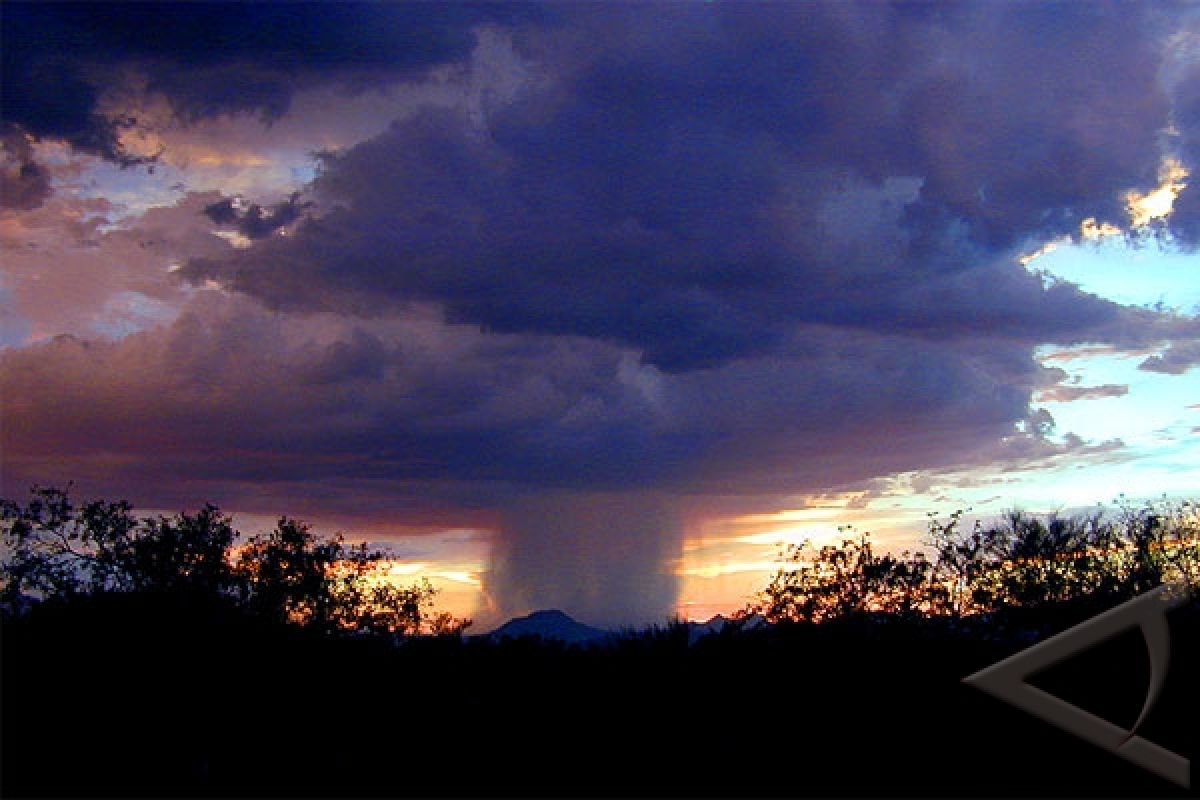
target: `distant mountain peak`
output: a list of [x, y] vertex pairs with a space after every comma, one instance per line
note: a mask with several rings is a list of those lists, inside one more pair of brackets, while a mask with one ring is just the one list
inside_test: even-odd
[[555, 639], [570, 643], [591, 641], [611, 636], [610, 632], [578, 622], [561, 610], [555, 609], [536, 610], [527, 615], [513, 618], [488, 634], [491, 638], [519, 638], [525, 636], [536, 636], [546, 639]]
[[[598, 642], [605, 639], [614, 639], [622, 635], [581, 623], [559, 609], [542, 609], [512, 619], [488, 633], [480, 635], [496, 640], [507, 638], [538, 637], [548, 640], [557, 640], [569, 643]], [[770, 625], [761, 614], [732, 617], [717, 614], [705, 622], [686, 622], [689, 644], [693, 644], [703, 637], [724, 632], [751, 631]]]

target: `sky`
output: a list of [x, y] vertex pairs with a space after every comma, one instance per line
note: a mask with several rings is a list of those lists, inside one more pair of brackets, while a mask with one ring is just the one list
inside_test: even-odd
[[882, 549], [920, 548], [928, 512], [1080, 509], [1126, 497], [1197, 497], [1200, 471], [1200, 119], [1200, 7], [1190, 3], [964, 3], [294, 4], [5, 4], [0, 45], [0, 494], [20, 500], [32, 485], [72, 485], [77, 500], [126, 498], [144, 511], [176, 511], [216, 502], [251, 533], [284, 514], [391, 549], [396, 580], [430, 577], [445, 609], [475, 617], [477, 630], [538, 608], [559, 608], [590, 624], [620, 626], [731, 612], [767, 583], [782, 544], [869, 532]]

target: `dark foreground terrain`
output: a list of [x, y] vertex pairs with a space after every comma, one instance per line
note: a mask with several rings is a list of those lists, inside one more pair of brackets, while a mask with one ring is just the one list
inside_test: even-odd
[[[3, 631], [3, 795], [689, 795], [1188, 796], [1178, 787], [964, 685], [961, 678], [1029, 645], [1032, 627], [1022, 621], [958, 623], [859, 616], [841, 621], [707, 637], [689, 648], [685, 628], [670, 628], [593, 650], [542, 642], [423, 637], [397, 648], [381, 639], [324, 637], [251, 618], [232, 605], [135, 594], [104, 595], [51, 603], [5, 621]], [[1124, 727], [1133, 724], [1145, 699], [1149, 669], [1141, 634], [1132, 630], [1042, 674], [1035, 683]], [[1139, 734], [1196, 762], [1200, 616], [1195, 603], [1171, 613], [1172, 659], [1164, 692]], [[1043, 633], [1087, 619], [1096, 610], [1075, 606], [1036, 621]]]

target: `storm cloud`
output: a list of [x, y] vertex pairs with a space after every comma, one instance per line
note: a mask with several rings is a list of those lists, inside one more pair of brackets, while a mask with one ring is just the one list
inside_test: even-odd
[[462, 61], [476, 44], [472, 28], [493, 22], [533, 22], [545, 16], [535, 7], [480, 4], [321, 3], [302, 8], [281, 4], [245, 4], [111, 3], [19, 3], [6, 8], [0, 32], [0, 62], [5, 82], [0, 131], [5, 137], [5, 149], [13, 153], [11, 136], [64, 141], [74, 149], [127, 167], [154, 163], [156, 156], [129, 152], [121, 135], [148, 124], [135, 113], [121, 110], [120, 97], [133, 93], [164, 97], [176, 119], [184, 124], [221, 115], [250, 113], [269, 123], [285, 115], [297, 89], [332, 83], [354, 92], [401, 79], [417, 79], [436, 67]]
[[[649, 362], [668, 370], [710, 366], [735, 357], [772, 352], [798, 323], [909, 330], [940, 336], [979, 327], [1033, 341], [1111, 322], [1114, 309], [1061, 285], [1044, 290], [1012, 260], [1012, 248], [1075, 229], [1086, 218], [1123, 222], [1122, 190], [1154, 186], [1161, 157], [1157, 136], [1171, 108], [1158, 76], [1161, 60], [1150, 19], [1130, 19], [1127, 6], [958, 6], [940, 11], [872, 6], [668, 7], [651, 17], [630, 9], [588, 20], [592, 48], [580, 52], [547, 35], [551, 78], [485, 118], [443, 109], [398, 123], [379, 137], [328, 159], [312, 190], [330, 212], [283, 239], [218, 260], [193, 260], [183, 273], [197, 280], [213, 278], [280, 308], [382, 314], [416, 300], [440, 303], [452, 319], [498, 331], [582, 335], [638, 348]], [[1098, 71], [1099, 52], [1121, 63]]]
[[[424, 309], [384, 320], [362, 321], [327, 313], [302, 316], [269, 311], [248, 300], [206, 290], [171, 325], [105, 342], [66, 336], [0, 354], [0, 386], [6, 395], [6, 482], [37, 473], [37, 461], [59, 463], [63, 471], [140, 485], [166, 461], [178, 460], [192, 480], [217, 484], [224, 478], [320, 480], [340, 476], [394, 481], [397, 492], [426, 480], [453, 484], [464, 504], [487, 502], [491, 485], [614, 490], [655, 486], [674, 491], [752, 492], [764, 482], [802, 488], [864, 479], [917, 459], [935, 459], [949, 437], [963, 437], [944, 457], [951, 460], [987, 427], [999, 436], [1024, 414], [1029, 390], [1042, 370], [1030, 359], [999, 369], [966, 352], [825, 328], [812, 330], [786, 354], [734, 361], [723, 367], [671, 375], [639, 361], [634, 352], [584, 338], [482, 333], [476, 326], [448, 324], [437, 310]], [[118, 466], [109, 457], [121, 451], [139, 456]], [[898, 429], [885, 439], [877, 434], [881, 419]]]

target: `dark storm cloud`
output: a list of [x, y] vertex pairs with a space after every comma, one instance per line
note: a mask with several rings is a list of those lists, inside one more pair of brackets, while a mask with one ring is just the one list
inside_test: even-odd
[[12, 209], [27, 210], [39, 207], [51, 193], [50, 180], [47, 169], [37, 164], [33, 156], [32, 144], [28, 135], [16, 130], [10, 130], [0, 137], [0, 150], [3, 154], [3, 159], [0, 163], [0, 207]]
[[[489, 502], [488, 485], [618, 490], [655, 486], [675, 491], [752, 492], [764, 482], [783, 488], [862, 480], [912, 462], [956, 461], [979, 435], [1002, 436], [1026, 411], [1028, 390], [999, 379], [971, 356], [932, 344], [819, 328], [804, 332], [786, 353], [674, 376], [639, 362], [633, 353], [581, 338], [483, 334], [471, 326], [447, 325], [429, 314], [366, 322], [329, 315], [302, 317], [269, 313], [249, 301], [203, 292], [186, 314], [166, 329], [132, 335], [116, 342], [89, 342], [67, 336], [0, 355], [0, 388], [10, 400], [5, 409], [6, 492], [34, 479], [48, 463], [82, 479], [141, 485], [168, 474], [183, 482], [390, 480], [394, 494], [426, 481], [454, 482], [461, 503]], [[1024, 382], [1037, 381], [1037, 366], [1028, 360]]]
[[[0, 27], [4, 31], [0, 48], [0, 71], [5, 85], [0, 113], [0, 128], [5, 137], [27, 135], [35, 139], [55, 138], [66, 141], [79, 151], [99, 156], [126, 166], [141, 163], [142, 159], [125, 152], [119, 142], [119, 131], [133, 123], [127, 119], [112, 119], [95, 110], [102, 90], [99, 82], [85, 78], [80, 67], [72, 62], [70, 51], [51, 48], [45, 53], [29, 52], [24, 43], [38, 40], [37, 26], [20, 25], [25, 9], [34, 8], [33, 4], [12, 4], [6, 6]], [[10, 25], [14, 16], [18, 20]]]
[[420, 115], [326, 162], [313, 192], [332, 211], [285, 241], [273, 241], [221, 261], [193, 261], [184, 272], [196, 280], [213, 277], [281, 308], [383, 313], [415, 300], [442, 303], [452, 319], [498, 331], [582, 335], [640, 348], [651, 363], [675, 371], [773, 351], [797, 324], [821, 323], [944, 337], [973, 329], [1030, 341], [1072, 339], [1114, 320], [1116, 307], [1063, 285], [1046, 289], [1012, 261], [1012, 247], [1075, 228], [1087, 216], [1119, 221], [1122, 189], [1154, 186], [1159, 161], [1158, 134], [1170, 106], [1158, 80], [1157, 31], [1125, 5], [963, 4], [939, 10], [807, 3], [801, 6], [627, 7], [607, 15], [583, 6], [581, 32], [557, 29], [526, 49], [543, 57], [549, 85], [527, 91], [484, 121], [449, 110]]
[[[601, 198], [618, 201], [620, 213], [628, 213], [627, 198], [632, 194], [650, 214], [688, 216], [690, 191], [652, 193], [636, 189], [677, 173], [684, 162], [707, 168], [691, 170], [685, 180], [730, 189], [729, 175], [742, 176], [751, 192], [771, 188], [771, 162], [749, 175], [754, 143], [818, 168], [844, 167], [876, 183], [889, 177], [920, 176], [924, 181], [918, 218], [937, 220], [941, 214], [969, 221], [975, 238], [998, 243], [1079, 214], [1110, 218], [1121, 213], [1110, 188], [1153, 182], [1157, 161], [1155, 134], [1168, 103], [1156, 80], [1162, 52], [1152, 13], [1136, 14], [1125, 4], [1024, 4], [1014, 9], [981, 2], [941, 6], [828, 3], [655, 9], [653, 17], [634, 8], [608, 26], [608, 13], [587, 19], [589, 35], [600, 29], [603, 52], [577, 72], [572, 92], [544, 125], [530, 126], [526, 117], [507, 132], [517, 148], [523, 144], [583, 177]], [[635, 182], [622, 193], [608, 190], [630, 176]], [[740, 143], [715, 160], [714, 150]], [[693, 201], [708, 209], [709, 192]]]
[[1193, 7], [1189, 30], [1174, 37], [1175, 46], [1165, 74], [1165, 80], [1171, 89], [1173, 101], [1172, 120], [1174, 124], [1171, 140], [1177, 154], [1191, 173], [1189, 184], [1176, 199], [1170, 221], [1172, 231], [1183, 245], [1193, 251], [1200, 243], [1200, 186], [1195, 178], [1200, 172], [1200, 50], [1196, 47], [1200, 39], [1200, 16]]
[[339, 3], [8, 3], [0, 22], [0, 65], [5, 83], [1, 118], [8, 131], [17, 129], [35, 137], [64, 139], [76, 149], [126, 165], [145, 161], [124, 152], [119, 141], [121, 129], [139, 124], [137, 118], [101, 113], [98, 103], [107, 90], [120, 87], [133, 69], [145, 74], [147, 91], [164, 93], [177, 116], [184, 121], [225, 113], [252, 112], [269, 121], [285, 114], [296, 87], [331, 80], [361, 88], [399, 77], [420, 75], [431, 67], [461, 60], [474, 44], [471, 27], [491, 22], [528, 21], [543, 15], [532, 7], [481, 4]]
[[[1184, 156], [1190, 163], [1196, 163], [1200, 158], [1200, 61], [1192, 54], [1191, 62], [1181, 66], [1177, 74], [1173, 76], [1174, 118], [1178, 131], [1178, 145]], [[1200, 31], [1200, 20], [1193, 24]]]
[[[804, 264], [786, 268], [787, 253], [753, 253], [748, 232], [727, 231], [726, 241], [690, 242], [688, 236], [650, 228], [630, 218], [619, 222], [595, 219], [594, 204], [559, 193], [554, 182], [517, 186], [502, 153], [475, 139], [454, 114], [446, 114], [397, 129], [333, 162], [316, 186], [329, 197], [346, 200], [345, 206], [298, 230], [293, 240], [270, 242], [228, 262], [194, 261], [184, 272], [194, 278], [213, 277], [285, 309], [319, 308], [360, 313], [384, 313], [414, 299], [445, 303], [452, 318], [503, 332], [525, 331], [598, 337], [645, 348], [650, 361], [673, 368], [700, 366], [740, 354], [767, 351], [777, 344], [785, 323], [803, 318], [832, 320], [857, 312], [870, 287], [854, 285], [855, 274], [805, 275]], [[721, 212], [714, 210], [712, 223], [721, 223]]]
[[1200, 245], [1200, 185], [1193, 185], [1184, 189], [1175, 200], [1170, 220], [1170, 228], [1180, 242], [1191, 251], [1195, 251]]
[[301, 202], [299, 193], [293, 193], [287, 200], [266, 207], [256, 203], [244, 204], [240, 199], [226, 198], [205, 207], [204, 214], [217, 225], [230, 227], [250, 239], [260, 239], [295, 222], [312, 203]]

